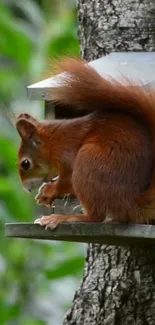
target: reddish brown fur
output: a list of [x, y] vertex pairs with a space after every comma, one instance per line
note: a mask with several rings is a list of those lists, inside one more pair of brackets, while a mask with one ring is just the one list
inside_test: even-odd
[[[19, 117], [17, 121], [17, 129], [21, 135], [22, 141], [19, 151], [19, 172], [22, 181], [30, 177], [39, 175], [42, 169], [47, 170], [43, 177], [48, 181], [52, 175], [53, 165], [59, 174], [59, 180], [54, 183], [50, 183], [43, 187], [37, 197], [38, 203], [49, 204], [57, 195], [71, 193], [75, 193], [84, 207], [85, 215], [57, 216], [44, 217], [42, 224], [52, 223], [56, 220], [55, 225], [61, 221], [81, 220], [92, 221], [104, 221], [106, 213], [112, 215], [114, 221], [147, 222], [155, 217], [155, 171], [154, 167], [155, 153], [155, 95], [154, 91], [143, 89], [129, 83], [123, 84], [113, 81], [108, 81], [100, 76], [97, 72], [85, 63], [77, 60], [67, 60], [59, 63], [57, 72], [66, 71], [70, 74], [65, 79], [60, 75], [61, 86], [51, 89], [52, 101], [64, 105], [74, 106], [78, 109], [87, 109], [91, 113], [87, 116], [72, 120], [48, 121], [37, 121], [31, 117]], [[21, 158], [28, 155], [34, 162], [33, 170], [24, 173], [20, 167]], [[26, 134], [32, 133], [41, 142], [37, 148], [33, 148], [30, 137], [23, 138], [24, 123], [29, 123], [29, 130], [26, 129]]]

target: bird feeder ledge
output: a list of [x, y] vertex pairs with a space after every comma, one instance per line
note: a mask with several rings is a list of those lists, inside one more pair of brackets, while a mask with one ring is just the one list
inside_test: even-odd
[[5, 225], [5, 236], [8, 237], [20, 238], [35, 239], [58, 241], [78, 242], [83, 243], [96, 243], [110, 245], [128, 246], [135, 245], [155, 245], [155, 226], [151, 225], [126, 224], [114, 223], [86, 223], [77, 222], [73, 223], [62, 223], [54, 230], [46, 229], [38, 224], [30, 223], [9, 223]]

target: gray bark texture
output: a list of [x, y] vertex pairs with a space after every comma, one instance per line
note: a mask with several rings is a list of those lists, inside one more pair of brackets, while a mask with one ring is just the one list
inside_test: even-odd
[[[64, 319], [63, 325], [155, 325], [155, 247], [124, 247], [93, 245], [92, 244], [88, 247], [83, 278], [80, 287], [75, 294], [71, 308], [67, 313]], [[81, 46], [81, 56], [87, 60], [92, 60], [113, 51], [155, 51], [155, 0], [78, 0], [78, 21], [79, 25], [78, 30]]]

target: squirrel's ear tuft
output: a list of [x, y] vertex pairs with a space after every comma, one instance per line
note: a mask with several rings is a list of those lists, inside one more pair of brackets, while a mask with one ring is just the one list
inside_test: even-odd
[[31, 121], [23, 118], [20, 118], [16, 123], [16, 128], [19, 134], [24, 141], [26, 141], [30, 142], [33, 146], [38, 146], [36, 145], [40, 144], [39, 137], [36, 125]]
[[34, 117], [27, 113], [21, 113], [20, 115], [19, 113], [19, 117], [18, 115], [16, 121], [20, 121], [18, 120], [23, 119], [31, 121], [34, 123], [37, 123], [37, 121]]

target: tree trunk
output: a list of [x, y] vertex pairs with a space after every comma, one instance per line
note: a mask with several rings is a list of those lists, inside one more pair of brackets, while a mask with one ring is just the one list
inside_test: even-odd
[[125, 51], [155, 51], [155, 0], [78, 0], [78, 8], [79, 36], [81, 44], [81, 55], [87, 60], [93, 60], [105, 54], [116, 51], [118, 52]]
[[[63, 324], [68, 325], [155, 325], [155, 247], [122, 247], [93, 245], [89, 245], [87, 252], [86, 263], [82, 282], [74, 297], [72, 306], [66, 315]], [[112, 51], [155, 51], [155, 30], [154, 26], [155, 16], [155, 0], [78, 0], [78, 7], [79, 35], [81, 45], [81, 53], [84, 58], [88, 60], [92, 60]]]

